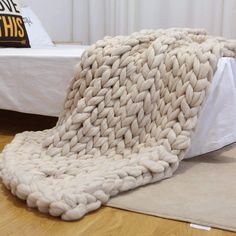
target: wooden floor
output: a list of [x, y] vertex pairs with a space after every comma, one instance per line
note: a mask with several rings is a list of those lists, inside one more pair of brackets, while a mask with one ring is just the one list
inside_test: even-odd
[[[6, 236], [10, 235], [19, 236], [29, 236], [33, 235], [38, 236], [50, 235], [55, 236], [79, 236], [83, 235], [87, 236], [111, 236], [119, 235], [124, 236], [128, 235], [133, 236], [150, 236], [148, 235], [162, 236], [236, 236], [236, 233], [214, 229], [207, 231], [199, 230], [190, 228], [189, 223], [179, 222], [127, 211], [115, 209], [108, 207], [104, 207], [93, 213], [86, 216], [81, 220], [76, 222], [64, 222], [58, 219], [40, 213], [36, 210], [29, 209], [24, 202], [12, 196], [8, 190], [0, 183], [0, 236]], [[0, 151], [11, 140], [16, 133], [26, 130], [40, 130], [52, 127], [56, 122], [55, 118], [21, 114], [19, 113], [3, 111], [0, 110]]]

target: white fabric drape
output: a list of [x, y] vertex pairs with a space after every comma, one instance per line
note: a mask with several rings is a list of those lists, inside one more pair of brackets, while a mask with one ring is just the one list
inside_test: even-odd
[[125, 35], [146, 28], [150, 28], [185, 27], [206, 28], [210, 33], [231, 38], [236, 38], [236, 29], [235, 25], [236, 19], [236, 0], [74, 0], [73, 4], [73, 39], [76, 41], [80, 41], [85, 44], [92, 43], [99, 39], [100, 39], [107, 35]]

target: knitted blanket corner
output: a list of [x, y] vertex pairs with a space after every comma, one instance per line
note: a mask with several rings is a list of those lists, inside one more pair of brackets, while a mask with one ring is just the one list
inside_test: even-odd
[[94, 211], [107, 202], [109, 198], [123, 192], [170, 177], [178, 167], [191, 143], [191, 135], [198, 121], [198, 114], [217, 66], [218, 59], [223, 56], [236, 57], [236, 42], [210, 36], [203, 30], [185, 29], [169, 29], [167, 30], [146, 30], [127, 36], [107, 37], [91, 46], [83, 55], [77, 67], [74, 78], [70, 84], [61, 114], [56, 127], [50, 130], [34, 132], [25, 132], [16, 135], [12, 142], [5, 147], [1, 155], [0, 166], [0, 176], [5, 186], [17, 197], [26, 201], [28, 206], [36, 208], [41, 212], [67, 220], [75, 220], [79, 219], [89, 212]]

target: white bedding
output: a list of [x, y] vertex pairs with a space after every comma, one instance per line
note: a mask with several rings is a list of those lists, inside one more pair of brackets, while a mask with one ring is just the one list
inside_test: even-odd
[[0, 109], [12, 110], [21, 112], [45, 115], [54, 116], [58, 116], [61, 106], [63, 102], [67, 87], [73, 75], [73, 69], [75, 65], [79, 60], [81, 55], [86, 47], [84, 46], [75, 45], [71, 46], [63, 45], [64, 46], [59, 46], [40, 49], [18, 49], [8, 48], [0, 49]]
[[191, 157], [207, 153], [221, 148], [236, 141], [236, 73], [236, 60], [232, 58], [221, 58], [218, 63], [218, 67], [216, 71], [209, 91], [208, 96], [203, 106], [201, 111], [196, 129], [192, 137], [192, 143], [185, 157]]
[[[5, 109], [28, 113], [38, 114], [52, 116], [58, 116], [61, 109], [68, 85], [73, 75], [73, 69], [86, 47], [84, 46], [68, 46], [67, 45], [41, 49], [0, 49], [0, 109]], [[231, 58], [221, 58], [218, 64], [218, 68], [214, 76], [213, 82], [207, 99], [200, 114], [198, 125], [192, 139], [192, 144], [186, 156], [190, 157], [206, 153], [220, 148], [226, 145], [236, 141], [236, 60]]]

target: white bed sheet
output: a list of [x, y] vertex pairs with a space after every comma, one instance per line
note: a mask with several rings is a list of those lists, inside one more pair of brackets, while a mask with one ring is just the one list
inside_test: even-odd
[[199, 115], [198, 123], [195, 131], [192, 136], [190, 149], [188, 151], [185, 158], [188, 158], [199, 155], [214, 151], [234, 142], [236, 142], [236, 60], [232, 58], [221, 58], [218, 63], [217, 71], [215, 72], [213, 80], [209, 91], [208, 96], [203, 106]]
[[[73, 76], [73, 69], [86, 47], [87, 46], [70, 46], [65, 45], [45, 49], [0, 49], [0, 109], [12, 110], [21, 112], [53, 116], [58, 116], [61, 109], [68, 85]], [[187, 158], [210, 152], [236, 141], [236, 60], [231, 58], [221, 58], [218, 63], [218, 68], [215, 74], [208, 97], [201, 111], [198, 124], [192, 138], [192, 144], [186, 155]]]
[[75, 45], [71, 46], [63, 45], [57, 45], [59, 46], [40, 49], [18, 49], [8, 48], [0, 49], [0, 109], [4, 109], [28, 113], [52, 116], [58, 116], [60, 110], [64, 99], [67, 87], [73, 76], [74, 67], [79, 61], [80, 57], [85, 50], [86, 46]]

